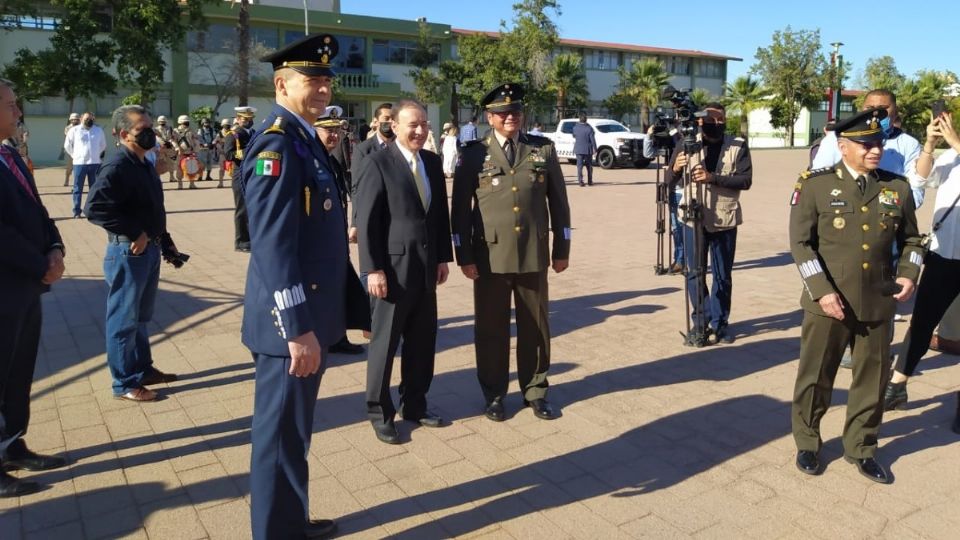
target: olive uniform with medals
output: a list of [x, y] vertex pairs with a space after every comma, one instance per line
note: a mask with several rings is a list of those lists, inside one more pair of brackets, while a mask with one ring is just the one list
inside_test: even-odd
[[[547, 270], [553, 260], [569, 259], [571, 236], [570, 212], [564, 179], [552, 142], [546, 138], [520, 133], [515, 142], [514, 159], [511, 164], [493, 129], [486, 138], [469, 142], [463, 150], [453, 183], [451, 224], [458, 266], [476, 265], [479, 276], [474, 282], [475, 321], [475, 349], [479, 383], [488, 405], [502, 400], [508, 389], [511, 294], [516, 302], [518, 379], [525, 403], [545, 399], [548, 385], [547, 374], [550, 362], [550, 334], [548, 316]], [[522, 109], [523, 88], [515, 84], [506, 84], [490, 92], [480, 104], [491, 113]], [[553, 234], [552, 254], [548, 243], [551, 230]]]
[[[332, 523], [322, 527], [308, 520], [308, 456], [318, 389], [326, 362], [322, 362], [318, 373], [302, 377], [291, 375], [290, 341], [313, 332], [326, 357], [328, 347], [342, 337], [346, 327], [345, 298], [349, 261], [344, 216], [333, 172], [312, 128], [313, 118], [305, 119], [276, 103], [264, 121], [267, 128], [254, 134], [245, 148], [241, 170], [237, 174], [249, 215], [251, 250], [244, 300], [242, 342], [252, 352], [256, 368], [254, 406], [251, 434], [251, 526], [254, 540], [315, 537], [318, 528], [329, 534]], [[331, 35], [309, 35], [261, 59], [272, 63], [275, 70], [291, 68], [307, 76], [334, 76], [329, 64], [338, 47]]]
[[[842, 354], [847, 346], [852, 347], [854, 363], [842, 441], [846, 459], [855, 460], [872, 459], [876, 451], [878, 430], [882, 416], [881, 394], [889, 376], [889, 332], [896, 301], [892, 296], [899, 290], [895, 279], [905, 277], [915, 282], [919, 274], [923, 255], [910, 185], [904, 177], [879, 168], [857, 178], [842, 161], [833, 167], [804, 172], [796, 184], [790, 202], [790, 241], [792, 256], [799, 269], [804, 285], [801, 302], [804, 313], [799, 364], [791, 414], [793, 435], [798, 449], [798, 465], [804, 473], [815, 474], [820, 471], [816, 456], [821, 446], [820, 421], [830, 405], [832, 388]], [[883, 138], [878, 121], [887, 115], [883, 109], [871, 109], [838, 124], [836, 130], [840, 138], [875, 144]], [[817, 301], [831, 293], [838, 293], [843, 304], [844, 320], [838, 320], [827, 315]], [[904, 247], [896, 271], [889, 257], [893, 242], [900, 242]], [[810, 460], [801, 466], [801, 455], [806, 452]], [[885, 474], [872, 480], [886, 481]]]

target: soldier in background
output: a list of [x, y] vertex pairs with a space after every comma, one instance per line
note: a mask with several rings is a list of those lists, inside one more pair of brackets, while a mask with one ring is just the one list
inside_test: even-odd
[[198, 157], [203, 165], [205, 170], [205, 180], [212, 180], [211, 172], [213, 167], [217, 160], [216, 143], [217, 135], [217, 131], [212, 127], [210, 119], [205, 117], [201, 121], [201, 125], [196, 134], [196, 138], [198, 145]]
[[[256, 108], [248, 106], [235, 107], [236, 123], [232, 131], [224, 139], [224, 151], [228, 158], [233, 164], [233, 178], [239, 178], [239, 171], [244, 155], [244, 150], [254, 133], [253, 124]], [[235, 213], [234, 217], [235, 231], [235, 250], [241, 252], [250, 252], [250, 237], [247, 212], [240, 182], [233, 181], [232, 186], [235, 203]]]
[[[889, 483], [887, 473], [875, 458], [882, 412], [881, 392], [889, 376], [890, 327], [897, 302], [905, 302], [912, 296], [923, 258], [910, 184], [905, 177], [878, 168], [883, 151], [884, 138], [881, 122], [888, 114], [880, 108], [867, 110], [835, 125], [842, 161], [834, 166], [802, 173], [790, 202], [790, 246], [806, 290], [800, 300], [804, 312], [799, 363], [791, 416], [793, 435], [798, 449], [796, 465], [804, 474], [819, 475], [820, 421], [830, 405], [834, 381], [845, 347], [853, 348], [853, 374], [842, 441], [846, 461], [855, 463], [860, 473], [874, 482]], [[901, 242], [904, 247], [894, 276], [889, 260], [893, 242]]]
[[228, 163], [232, 166], [232, 162], [227, 155], [225, 147], [227, 137], [231, 135], [232, 131], [232, 120], [228, 118], [221, 119], [220, 129], [215, 140], [215, 145], [217, 156], [217, 160], [219, 164], [218, 177], [218, 188], [222, 188], [223, 184], [224, 176], [227, 171]]
[[[554, 148], [548, 139], [522, 133], [524, 89], [518, 84], [503, 84], [487, 94], [481, 104], [493, 129], [485, 138], [467, 144], [454, 176], [451, 219], [457, 262], [465, 276], [474, 281], [475, 318], [475, 348], [479, 382], [486, 402], [485, 416], [495, 422], [506, 419], [503, 401], [508, 389], [510, 341], [511, 295], [516, 303], [517, 337], [517, 374], [525, 406], [531, 406], [538, 419], [554, 419], [560, 415], [546, 400], [548, 370], [550, 362], [550, 336], [548, 314], [547, 268], [551, 265], [558, 274], [568, 267], [571, 235], [570, 212], [564, 180]], [[548, 246], [549, 231], [553, 229], [553, 253]]]
[[[184, 159], [193, 156], [196, 160], [196, 153], [200, 146], [195, 133], [190, 129], [190, 119], [188, 115], [180, 115], [178, 118], [178, 126], [175, 130], [178, 152], [176, 175], [178, 183], [178, 189], [182, 189], [182, 183], [185, 172], [184, 170], [185, 164]], [[196, 189], [195, 182], [196, 178], [188, 178], [190, 189]]]
[[[60, 159], [65, 160], [65, 176], [64, 187], [69, 186], [73, 169], [73, 162], [72, 157], [65, 151], [61, 145]], [[66, 139], [67, 134], [73, 126], [79, 125], [80, 121], [80, 117], [79, 113], [71, 113], [68, 118], [68, 121], [64, 129], [64, 138]]]
[[[169, 175], [169, 181], [172, 182], [176, 180], [175, 171], [179, 171], [179, 164], [177, 163], [178, 147], [176, 140], [176, 135], [173, 127], [168, 124], [167, 116], [161, 115], [157, 117], [154, 129], [157, 135], [158, 143], [160, 149], [158, 153], [158, 168], [167, 171]], [[164, 163], [160, 163], [161, 159]]]

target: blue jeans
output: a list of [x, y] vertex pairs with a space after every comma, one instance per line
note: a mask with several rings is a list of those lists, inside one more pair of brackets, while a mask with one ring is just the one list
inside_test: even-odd
[[[694, 228], [684, 225], [684, 251], [691, 269], [686, 276], [688, 284], [692, 311], [691, 316], [695, 326], [701, 313], [705, 322], [715, 331], [723, 329], [727, 326], [731, 308], [732, 290], [732, 271], [736, 246], [737, 228], [728, 229], [711, 233], [704, 230], [704, 236], [701, 248], [701, 259], [706, 270], [707, 254], [708, 256], [713, 277], [709, 295], [706, 294], [706, 273], [698, 275], [696, 267], [697, 258], [694, 252]], [[697, 280], [700, 281], [702, 296], [697, 297]], [[704, 331], [705, 327], [697, 330]]]
[[113, 391], [115, 395], [121, 395], [141, 386], [142, 378], [151, 372], [153, 364], [147, 331], [147, 324], [152, 318], [159, 280], [160, 266], [160, 249], [155, 243], [148, 243], [144, 252], [139, 255], [130, 254], [130, 242], [111, 242], [107, 246], [104, 262], [104, 274], [108, 287], [106, 322], [106, 347], [107, 361], [113, 380]]
[[592, 184], [592, 172], [593, 168], [592, 161], [592, 156], [588, 154], [576, 154], [577, 175], [578, 183], [583, 185], [582, 173], [582, 169], [584, 165], [587, 167], [588, 179], [588, 183]]
[[90, 164], [86, 165], [73, 165], [74, 183], [72, 191], [73, 203], [73, 215], [77, 216], [81, 214], [81, 202], [85, 178], [88, 187], [91, 187], [96, 177], [100, 164]]
[[678, 213], [678, 206], [682, 196], [682, 192], [671, 191], [669, 198], [669, 205], [671, 232], [673, 244], [673, 262], [678, 265], [683, 266], [685, 261], [683, 235], [683, 224], [679, 218]]

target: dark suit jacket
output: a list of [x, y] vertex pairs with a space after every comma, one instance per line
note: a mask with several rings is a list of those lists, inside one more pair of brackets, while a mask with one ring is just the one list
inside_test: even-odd
[[[351, 201], [354, 201], [354, 206], [351, 218], [354, 227], [357, 219], [355, 198], [358, 192], [358, 186], [361, 175], [361, 170], [368, 156], [376, 152], [381, 149], [378, 134], [365, 140], [354, 148], [354, 151], [351, 157], [350, 171], [351, 179]], [[387, 145], [394, 143], [392, 142]]]
[[17, 179], [5, 164], [0, 164], [0, 296], [3, 300], [0, 304], [0, 312], [14, 312], [22, 310], [27, 303], [48, 290], [49, 286], [40, 282], [48, 269], [47, 253], [56, 245], [63, 245], [60, 233], [40, 201], [34, 180], [27, 167], [14, 149], [14, 160], [27, 179], [35, 196], [36, 201], [26, 193]]
[[361, 272], [383, 270], [387, 278], [389, 298], [397, 298], [406, 288], [421, 284], [429, 290], [436, 288], [438, 263], [453, 261], [452, 253], [447, 191], [440, 158], [434, 153], [421, 150], [419, 154], [429, 179], [431, 190], [431, 201], [427, 212], [423, 208], [412, 172], [396, 144], [391, 144], [382, 151], [369, 155], [357, 183], [356, 209]]

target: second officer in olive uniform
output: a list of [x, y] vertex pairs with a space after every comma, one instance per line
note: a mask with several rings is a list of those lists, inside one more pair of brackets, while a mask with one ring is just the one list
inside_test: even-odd
[[[856, 464], [861, 474], [879, 483], [889, 482], [884, 468], [875, 460], [878, 431], [882, 416], [881, 395], [889, 375], [889, 346], [890, 326], [896, 302], [904, 302], [912, 295], [923, 258], [910, 184], [904, 177], [877, 168], [883, 151], [883, 133], [879, 123], [887, 114], [884, 109], [870, 109], [836, 125], [843, 160], [833, 167], [802, 173], [791, 198], [790, 239], [792, 255], [806, 287], [800, 302], [804, 310], [799, 366], [791, 414], [793, 435], [798, 449], [796, 465], [806, 474], [819, 474], [820, 421], [830, 404], [833, 385], [843, 351], [850, 345], [854, 363], [842, 441], [846, 460]], [[904, 245], [895, 276], [889, 255], [894, 241]]]
[[[503, 399], [508, 389], [511, 295], [516, 305], [517, 335], [517, 373], [525, 405], [531, 406], [536, 416], [543, 419], [553, 419], [560, 415], [546, 402], [547, 376], [550, 360], [550, 336], [548, 314], [547, 268], [552, 265], [557, 273], [568, 267], [571, 235], [569, 206], [563, 177], [554, 148], [548, 139], [519, 133], [523, 122], [523, 88], [516, 84], [505, 84], [489, 92], [481, 102], [492, 130], [488, 136], [465, 146], [454, 177], [451, 221], [458, 265], [467, 277], [474, 280], [475, 320], [475, 348], [479, 382], [487, 404], [485, 414], [491, 421], [505, 420]], [[553, 232], [552, 254], [548, 242], [551, 228]]]

